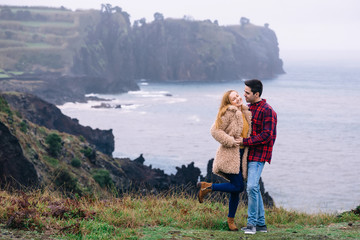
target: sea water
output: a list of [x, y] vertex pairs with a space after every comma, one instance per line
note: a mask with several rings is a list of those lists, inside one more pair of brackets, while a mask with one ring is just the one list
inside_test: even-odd
[[[263, 96], [278, 114], [277, 136], [271, 164], [266, 164], [262, 176], [265, 184], [265, 188], [274, 199], [277, 206], [307, 212], [339, 212], [352, 209], [360, 204], [360, 156], [360, 70], [359, 65], [352, 62], [309, 61], [293, 61], [285, 65], [286, 74], [281, 75], [274, 79], [263, 81], [264, 87]], [[214, 140], [210, 134], [210, 128], [215, 119], [223, 92], [232, 89], [236, 90], [243, 95], [244, 83], [240, 80], [212, 83], [208, 82], [172, 83], [154, 83], [143, 80], [139, 82], [140, 91], [111, 95], [93, 94], [110, 101], [90, 101], [86, 103], [69, 103], [59, 106], [63, 113], [73, 118], [77, 118], [82, 125], [103, 129], [112, 129], [115, 137], [115, 146], [114, 157], [128, 157], [133, 159], [143, 154], [146, 165], [162, 169], [167, 173], [176, 173], [176, 166], [186, 165], [192, 162], [201, 169], [202, 175], [206, 175], [207, 161], [214, 157], [219, 143]], [[109, 104], [111, 108], [92, 108], [102, 102]], [[114, 107], [121, 104], [121, 108]]]

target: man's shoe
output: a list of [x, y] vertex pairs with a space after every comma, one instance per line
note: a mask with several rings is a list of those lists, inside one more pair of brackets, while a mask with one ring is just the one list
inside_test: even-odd
[[256, 232], [256, 227], [251, 225], [249, 225], [245, 228], [242, 228], [245, 234], [255, 234]]
[[267, 226], [265, 225], [261, 226], [256, 226], [256, 231], [259, 232], [267, 233]]

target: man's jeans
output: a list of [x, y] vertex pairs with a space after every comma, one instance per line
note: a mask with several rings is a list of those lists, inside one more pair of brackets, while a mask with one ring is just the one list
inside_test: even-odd
[[248, 216], [247, 225], [257, 226], [261, 226], [265, 225], [265, 215], [263, 202], [260, 190], [260, 186], [259, 182], [263, 168], [264, 168], [265, 162], [248, 162], [248, 178], [247, 183], [248, 205]]

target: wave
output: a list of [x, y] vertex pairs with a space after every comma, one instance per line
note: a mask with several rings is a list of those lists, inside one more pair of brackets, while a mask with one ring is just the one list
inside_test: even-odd
[[202, 121], [201, 120], [199, 116], [197, 115], [193, 115], [187, 118], [187, 119], [191, 121], [192, 122], [198, 123]]
[[141, 91], [129, 91], [128, 93], [129, 95], [133, 95], [143, 97], [170, 97], [173, 95], [167, 91], [145, 91], [139, 90]]

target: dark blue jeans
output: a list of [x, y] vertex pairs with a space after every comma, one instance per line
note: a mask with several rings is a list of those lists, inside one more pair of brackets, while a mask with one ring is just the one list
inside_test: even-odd
[[[242, 175], [241, 171], [237, 174], [227, 174], [227, 178], [231, 181], [226, 183], [212, 184], [212, 191], [217, 191], [226, 192], [230, 193], [229, 206], [229, 210], [228, 217], [233, 218], [235, 217], [235, 215], [238, 205], [240, 199], [239, 195], [244, 189], [244, 184]], [[240, 149], [240, 159], [242, 158], [244, 149]]]

